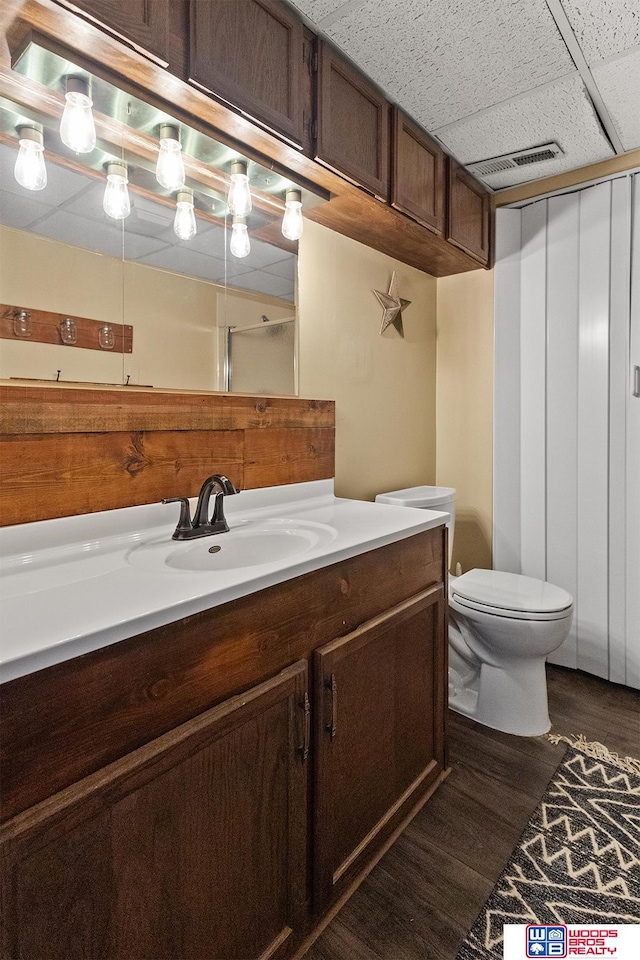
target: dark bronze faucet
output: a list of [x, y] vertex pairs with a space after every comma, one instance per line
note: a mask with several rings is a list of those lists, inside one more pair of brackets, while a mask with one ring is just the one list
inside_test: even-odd
[[[224, 496], [236, 494], [240, 492], [227, 477], [217, 474], [207, 478], [202, 485], [199, 495], [193, 519], [191, 519], [189, 500], [185, 497], [169, 498], [162, 500], [163, 504], [177, 502], [181, 504], [179, 520], [171, 539], [182, 540], [189, 540], [221, 533], [228, 532], [229, 528], [224, 515]], [[213, 510], [210, 517], [210, 502], [212, 494], [215, 496]]]

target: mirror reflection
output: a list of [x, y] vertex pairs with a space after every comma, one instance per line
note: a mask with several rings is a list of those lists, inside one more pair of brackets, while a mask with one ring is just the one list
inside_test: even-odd
[[4, 82], [0, 91], [0, 235], [2, 324], [1, 377], [126, 384], [182, 389], [225, 389], [259, 393], [295, 393], [297, 237], [302, 223], [301, 209], [323, 199], [140, 99], [83, 70], [59, 53], [32, 42], [15, 61], [11, 84]]

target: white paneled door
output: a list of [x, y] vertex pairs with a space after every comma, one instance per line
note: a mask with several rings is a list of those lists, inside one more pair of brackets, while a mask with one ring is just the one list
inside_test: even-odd
[[[640, 284], [640, 175], [627, 174], [578, 190], [533, 202], [521, 209], [519, 281], [514, 286], [514, 210], [498, 211], [496, 279], [496, 352], [495, 433], [494, 562], [496, 568], [513, 570], [560, 585], [575, 597], [575, 614], [571, 635], [551, 660], [621, 683], [640, 688], [640, 396], [640, 367]], [[503, 229], [510, 239], [508, 269], [502, 267], [500, 236]], [[516, 445], [519, 450], [519, 468], [514, 471], [514, 459], [500, 454]], [[510, 402], [519, 412], [517, 419], [502, 408]], [[500, 288], [508, 283], [512, 292], [519, 285], [519, 299]], [[520, 336], [505, 333], [516, 323]], [[519, 383], [514, 385], [514, 370], [519, 371]], [[501, 316], [508, 303], [510, 316]]]

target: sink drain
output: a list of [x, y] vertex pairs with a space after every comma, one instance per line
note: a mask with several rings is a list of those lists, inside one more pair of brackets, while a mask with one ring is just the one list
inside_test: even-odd
[[221, 551], [222, 547], [218, 545], [214, 545], [208, 549], [209, 554], [213, 554]]

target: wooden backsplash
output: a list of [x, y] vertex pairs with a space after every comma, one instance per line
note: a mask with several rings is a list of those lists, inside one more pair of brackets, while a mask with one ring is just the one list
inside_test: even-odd
[[205, 477], [214, 472], [225, 473], [240, 489], [246, 489], [334, 477], [334, 401], [131, 389], [4, 384], [0, 386], [0, 526], [155, 502], [165, 497], [196, 496]]

